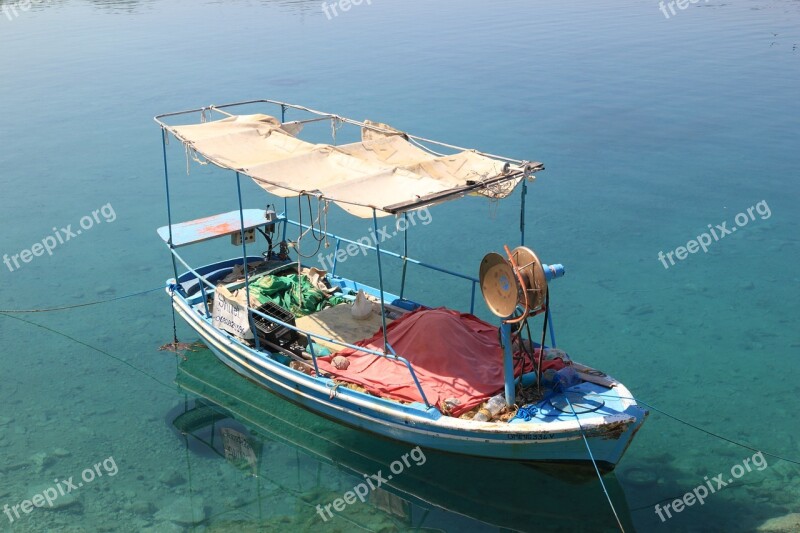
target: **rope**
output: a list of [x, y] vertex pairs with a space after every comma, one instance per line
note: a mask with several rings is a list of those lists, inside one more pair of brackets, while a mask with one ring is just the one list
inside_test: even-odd
[[526, 422], [531, 421], [535, 416], [539, 409], [533, 405], [519, 407], [514, 417], [521, 419]]
[[50, 308], [19, 310], [0, 310], [0, 314], [6, 314], [6, 315], [50, 312], [66, 310], [102, 304], [137, 296], [138, 296], [165, 289], [161, 285], [160, 287], [109, 299], [73, 305]]
[[177, 354], [177, 346], [179, 342], [177, 335], [177, 329], [175, 313], [174, 300], [174, 290], [170, 290], [170, 294], [171, 304], [170, 306], [172, 318], [173, 332], [173, 346], [176, 350]]
[[198, 152], [189, 146], [189, 144], [185, 144], [186, 164], [186, 171], [187, 175], [190, 175], [190, 161], [193, 161], [198, 164], [202, 166], [208, 165], [208, 160], [201, 160], [197, 155]]
[[744, 443], [736, 441], [726, 437], [700, 427], [692, 423], [670, 414], [636, 398], [597, 394], [597, 396], [632, 400], [664, 415], [676, 421], [686, 425], [696, 430], [732, 444], [755, 452], [759, 452], [770, 457], [800, 466], [800, 461], [787, 458], [779, 455], [764, 451]]
[[409, 141], [420, 148], [438, 157], [446, 157], [446, 154], [440, 153], [433, 150], [417, 141], [416, 139], [410, 136], [407, 136]]
[[[328, 203], [321, 198], [318, 198], [318, 206], [316, 219], [313, 218], [313, 208], [311, 202], [311, 195], [306, 195], [308, 203], [309, 214], [311, 220], [307, 229], [303, 231], [302, 224], [302, 196], [298, 196], [299, 227], [301, 232], [298, 237], [295, 247], [295, 251], [300, 258], [311, 258], [315, 256], [321, 248], [322, 244], [327, 239], [323, 233], [318, 236], [315, 232], [315, 225], [321, 226], [319, 230], [321, 233], [323, 224], [327, 228], [327, 217]], [[310, 232], [313, 240], [317, 242], [317, 246], [315, 251], [309, 255], [302, 254], [300, 248], [302, 239]], [[322, 221], [323, 213], [325, 220], [324, 224]]]
[[25, 323], [29, 325], [44, 329], [55, 334], [66, 338], [76, 343], [102, 354], [127, 366], [139, 373], [151, 379], [159, 384], [174, 391], [174, 386], [164, 382], [152, 375], [121, 358], [113, 355], [101, 349], [47, 326], [40, 324], [18, 317], [0, 312], [0, 315]]
[[337, 131], [341, 128], [343, 124], [340, 118], [336, 116], [331, 116], [331, 134], [334, 146], [338, 145], [337, 144], [336, 138], [337, 136]]
[[578, 415], [575, 411], [566, 393], [565, 392], [564, 396], [577, 421], [581, 434], [593, 465], [603, 490], [609, 504], [619, 527], [620, 531], [624, 533], [624, 529], [611, 499], [593, 455]]

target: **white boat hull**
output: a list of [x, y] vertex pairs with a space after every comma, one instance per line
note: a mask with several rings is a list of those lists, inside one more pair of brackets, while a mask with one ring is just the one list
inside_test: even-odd
[[582, 435], [585, 434], [597, 464], [605, 470], [613, 470], [648, 413], [636, 405], [627, 389], [620, 384], [606, 391], [604, 396], [614, 400], [606, 403], [618, 404], [618, 410], [604, 409], [602, 413], [579, 413], [580, 426], [574, 415], [549, 420], [536, 418], [530, 421], [510, 424], [480, 423], [441, 415], [435, 408], [403, 404], [370, 396], [347, 388], [335, 388], [330, 380], [306, 375], [271, 359], [267, 354], [257, 351], [217, 328], [176, 292], [173, 298], [174, 309], [202, 338], [219, 359], [234, 370], [274, 393], [317, 414], [346, 425], [415, 446], [454, 453], [521, 461], [570, 462], [585, 463], [591, 461]]

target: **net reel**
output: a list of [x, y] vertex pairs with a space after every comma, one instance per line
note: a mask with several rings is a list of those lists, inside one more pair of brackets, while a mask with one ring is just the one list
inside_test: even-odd
[[[513, 379], [513, 344], [518, 341], [523, 350], [527, 354], [536, 373], [537, 390], [541, 394], [541, 369], [544, 357], [544, 345], [548, 325], [549, 311], [548, 277], [545, 271], [545, 267], [530, 248], [520, 246], [511, 251], [508, 246], [504, 246], [506, 257], [494, 252], [488, 253], [480, 263], [479, 280], [483, 297], [491, 312], [503, 320], [499, 330], [500, 340], [504, 353], [504, 365], [506, 402], [511, 405], [515, 397]], [[538, 359], [536, 356], [528, 318], [544, 313], [544, 317]], [[563, 266], [547, 266], [552, 278], [563, 274]], [[527, 332], [528, 346], [522, 338], [523, 328]]]
[[520, 246], [511, 251], [508, 246], [504, 246], [507, 258], [495, 252], [488, 253], [480, 263], [479, 281], [483, 298], [492, 313], [510, 324], [521, 322], [529, 317], [546, 311], [548, 287], [546, 275], [542, 263], [530, 248]]

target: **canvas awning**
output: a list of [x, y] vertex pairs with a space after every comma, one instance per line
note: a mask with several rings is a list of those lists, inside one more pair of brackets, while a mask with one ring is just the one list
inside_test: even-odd
[[470, 150], [442, 156], [430, 152], [413, 143], [407, 135], [382, 124], [363, 122], [361, 142], [338, 146], [312, 143], [299, 139], [296, 135], [300, 128], [294, 123], [283, 124], [276, 118], [262, 114], [234, 115], [220, 120], [181, 126], [164, 126], [193, 152], [220, 167], [240, 172], [252, 178], [265, 190], [280, 197], [312, 194], [334, 202], [350, 213], [363, 218], [371, 217], [375, 208], [378, 216], [396, 214], [470, 194], [480, 194], [493, 198], [502, 198], [510, 194], [524, 176], [543, 168], [540, 163], [520, 164], [511, 163]]

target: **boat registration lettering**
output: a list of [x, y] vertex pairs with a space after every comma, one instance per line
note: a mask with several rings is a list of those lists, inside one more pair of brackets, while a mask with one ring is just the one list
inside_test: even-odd
[[551, 434], [507, 434], [507, 439], [512, 440], [546, 440], [555, 438], [555, 435]]

